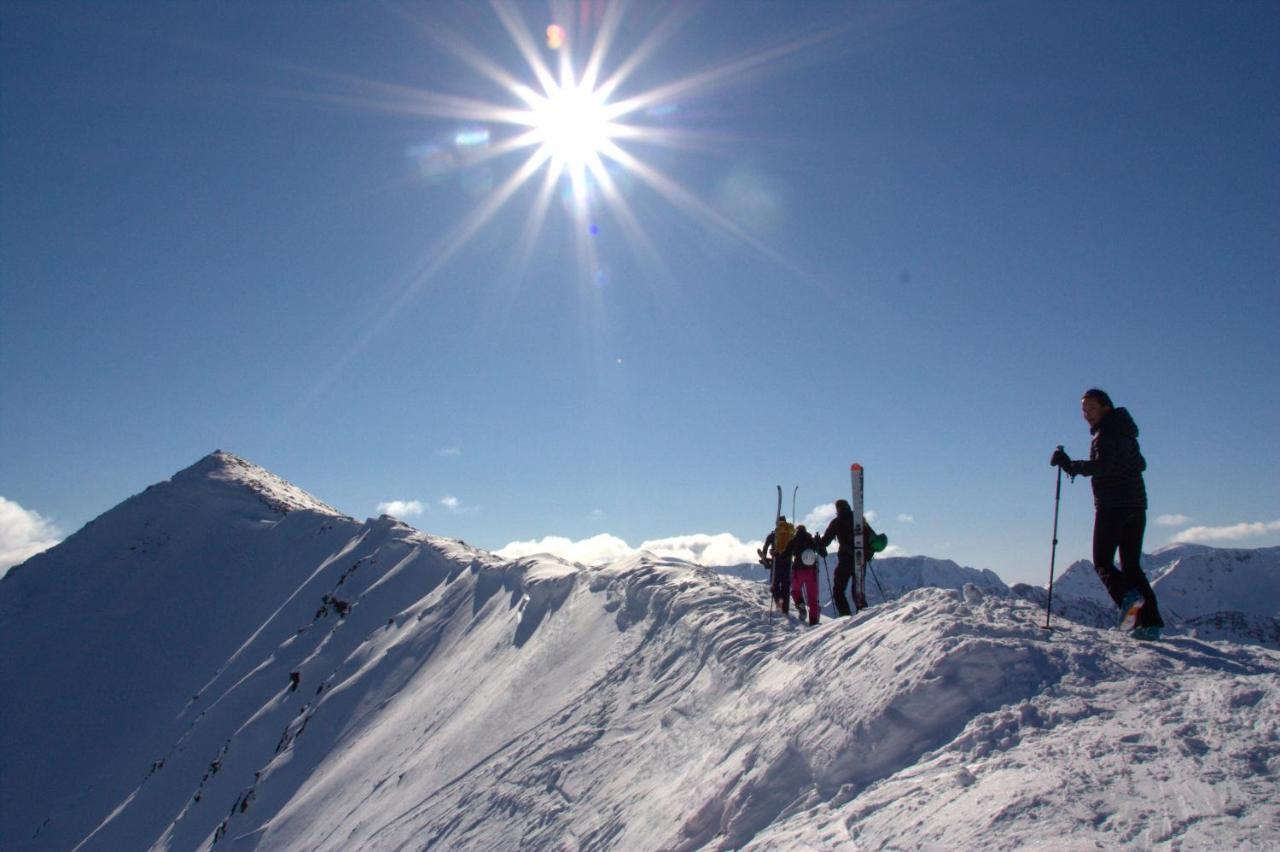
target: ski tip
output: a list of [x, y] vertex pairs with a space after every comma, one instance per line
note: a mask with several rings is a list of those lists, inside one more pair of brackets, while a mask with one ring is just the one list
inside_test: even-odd
[[859, 463], [852, 463], [851, 466], [851, 471], [859, 471], [863, 469]]

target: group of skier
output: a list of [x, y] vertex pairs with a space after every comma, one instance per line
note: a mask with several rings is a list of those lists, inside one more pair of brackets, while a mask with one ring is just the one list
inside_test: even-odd
[[[1120, 626], [1139, 640], [1157, 639], [1164, 625], [1152, 587], [1139, 564], [1146, 521], [1147, 497], [1143, 475], [1146, 465], [1137, 441], [1138, 429], [1127, 409], [1115, 406], [1107, 392], [1091, 387], [1082, 397], [1081, 410], [1092, 436], [1088, 460], [1072, 460], [1060, 446], [1049, 462], [1073, 478], [1078, 475], [1090, 476], [1096, 506], [1092, 548], [1094, 568], [1105, 589], [1120, 610]], [[771, 597], [785, 615], [793, 601], [800, 617], [807, 603], [809, 625], [819, 623], [818, 563], [833, 540], [838, 542], [837, 565], [831, 585], [832, 600], [839, 615], [847, 616], [867, 606], [864, 584], [865, 569], [876, 552], [883, 550], [887, 540], [861, 518], [861, 542], [857, 537], [855, 514], [847, 500], [835, 501], [835, 516], [821, 535], [816, 537], [803, 525], [793, 526], [779, 510], [776, 525], [758, 552], [761, 562], [771, 573]], [[853, 610], [845, 594], [845, 587], [853, 580]], [[861, 506], [861, 479], [855, 485], [855, 497]], [[1054, 546], [1057, 541], [1055, 506]]]
[[[759, 553], [761, 563], [771, 571], [771, 593], [773, 601], [784, 614], [789, 612], [790, 603], [794, 602], [798, 615], [803, 615], [802, 607], [807, 605], [809, 625], [818, 625], [820, 609], [818, 569], [819, 559], [825, 561], [832, 540], [837, 542], [837, 567], [831, 583], [832, 599], [840, 616], [847, 616], [867, 606], [864, 584], [865, 569], [875, 552], [885, 549], [887, 537], [874, 531], [864, 518], [862, 524], [862, 565], [858, 566], [855, 515], [848, 501], [841, 499], [835, 502], [835, 516], [821, 535], [815, 536], [802, 524], [794, 527], [783, 515], [779, 515], [773, 531], [768, 534]], [[853, 610], [844, 591], [852, 580]]]

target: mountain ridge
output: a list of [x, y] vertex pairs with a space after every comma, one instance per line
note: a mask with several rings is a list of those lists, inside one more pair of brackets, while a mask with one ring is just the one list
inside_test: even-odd
[[[763, 586], [685, 562], [638, 554], [599, 568], [538, 556], [510, 561], [383, 517], [362, 522], [305, 508], [281, 515], [236, 484], [199, 475], [151, 488], [103, 515], [74, 548], [55, 548], [16, 580], [0, 580], [0, 638], [13, 652], [0, 660], [1, 839], [15, 849], [384, 848], [408, 844], [460, 848], [771, 848], [907, 845], [1033, 845], [1052, 835], [1087, 843], [1262, 845], [1280, 816], [1272, 791], [1280, 768], [1280, 652], [1178, 636], [1150, 647], [1077, 622], [1044, 632], [1040, 607], [995, 586], [909, 589], [851, 619], [828, 619], [816, 629], [769, 613]], [[109, 576], [107, 606], [56, 595], [30, 607], [32, 584], [94, 585]], [[106, 567], [78, 563], [96, 550]]]

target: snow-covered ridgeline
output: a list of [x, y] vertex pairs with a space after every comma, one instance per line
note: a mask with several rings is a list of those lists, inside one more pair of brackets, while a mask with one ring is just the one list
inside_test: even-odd
[[[1069, 621], [1046, 633], [1041, 609], [997, 587], [906, 591], [856, 617], [811, 628], [767, 613], [762, 587], [683, 563], [640, 556], [595, 569], [538, 557], [508, 562], [383, 518], [362, 524], [313, 506], [280, 513], [216, 464], [192, 485], [180, 477], [143, 493], [0, 585], [0, 632], [18, 648], [1, 663], [4, 848], [188, 848], [391, 848], [437, 844], [442, 848], [651, 848], [1038, 845], [1063, 836], [1083, 844], [1262, 846], [1276, 836], [1280, 654], [1265, 649], [1176, 638], [1150, 646]], [[80, 639], [88, 631], [100, 640], [89, 655]], [[56, 593], [85, 582], [95, 593]], [[218, 515], [192, 524], [191, 511]]]
[[[1280, 547], [1249, 549], [1212, 548], [1201, 545], [1173, 545], [1143, 556], [1143, 564], [1156, 592], [1169, 633], [1258, 644], [1280, 651]], [[1012, 594], [1044, 607], [1048, 597], [1047, 588], [1022, 585], [1009, 588], [992, 571], [961, 566], [949, 560], [916, 556], [876, 558], [872, 561], [866, 583], [869, 602], [875, 606], [911, 590], [928, 587], [961, 590], [970, 584], [991, 592]], [[1053, 592], [1053, 617], [1097, 627], [1110, 627], [1115, 623], [1116, 609], [1100, 583], [1090, 562], [1083, 560], [1073, 564], [1056, 579]], [[769, 574], [758, 564], [715, 569], [725, 575], [763, 582]], [[825, 591], [836, 557], [830, 556], [819, 584]]]

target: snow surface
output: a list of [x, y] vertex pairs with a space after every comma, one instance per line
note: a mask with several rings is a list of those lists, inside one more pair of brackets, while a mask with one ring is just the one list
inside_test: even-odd
[[[1280, 653], [1248, 632], [1280, 616], [1280, 553], [1196, 548], [1151, 557], [1168, 611], [1192, 627], [1157, 643], [1139, 643], [1090, 621], [1106, 615], [1099, 605], [1055, 589], [1055, 630], [1044, 630], [1043, 590], [1008, 589], [988, 572], [920, 558], [873, 561], [888, 598], [857, 616], [810, 627], [768, 611], [763, 582], [643, 554], [594, 568], [540, 556], [508, 561], [384, 518], [356, 522], [248, 462], [221, 452], [129, 500], [0, 582], [0, 849], [340, 849], [1063, 848], [1272, 849], [1280, 845]], [[1224, 617], [1213, 642], [1188, 634], [1214, 613]], [[1235, 615], [1250, 629], [1233, 634]]]

